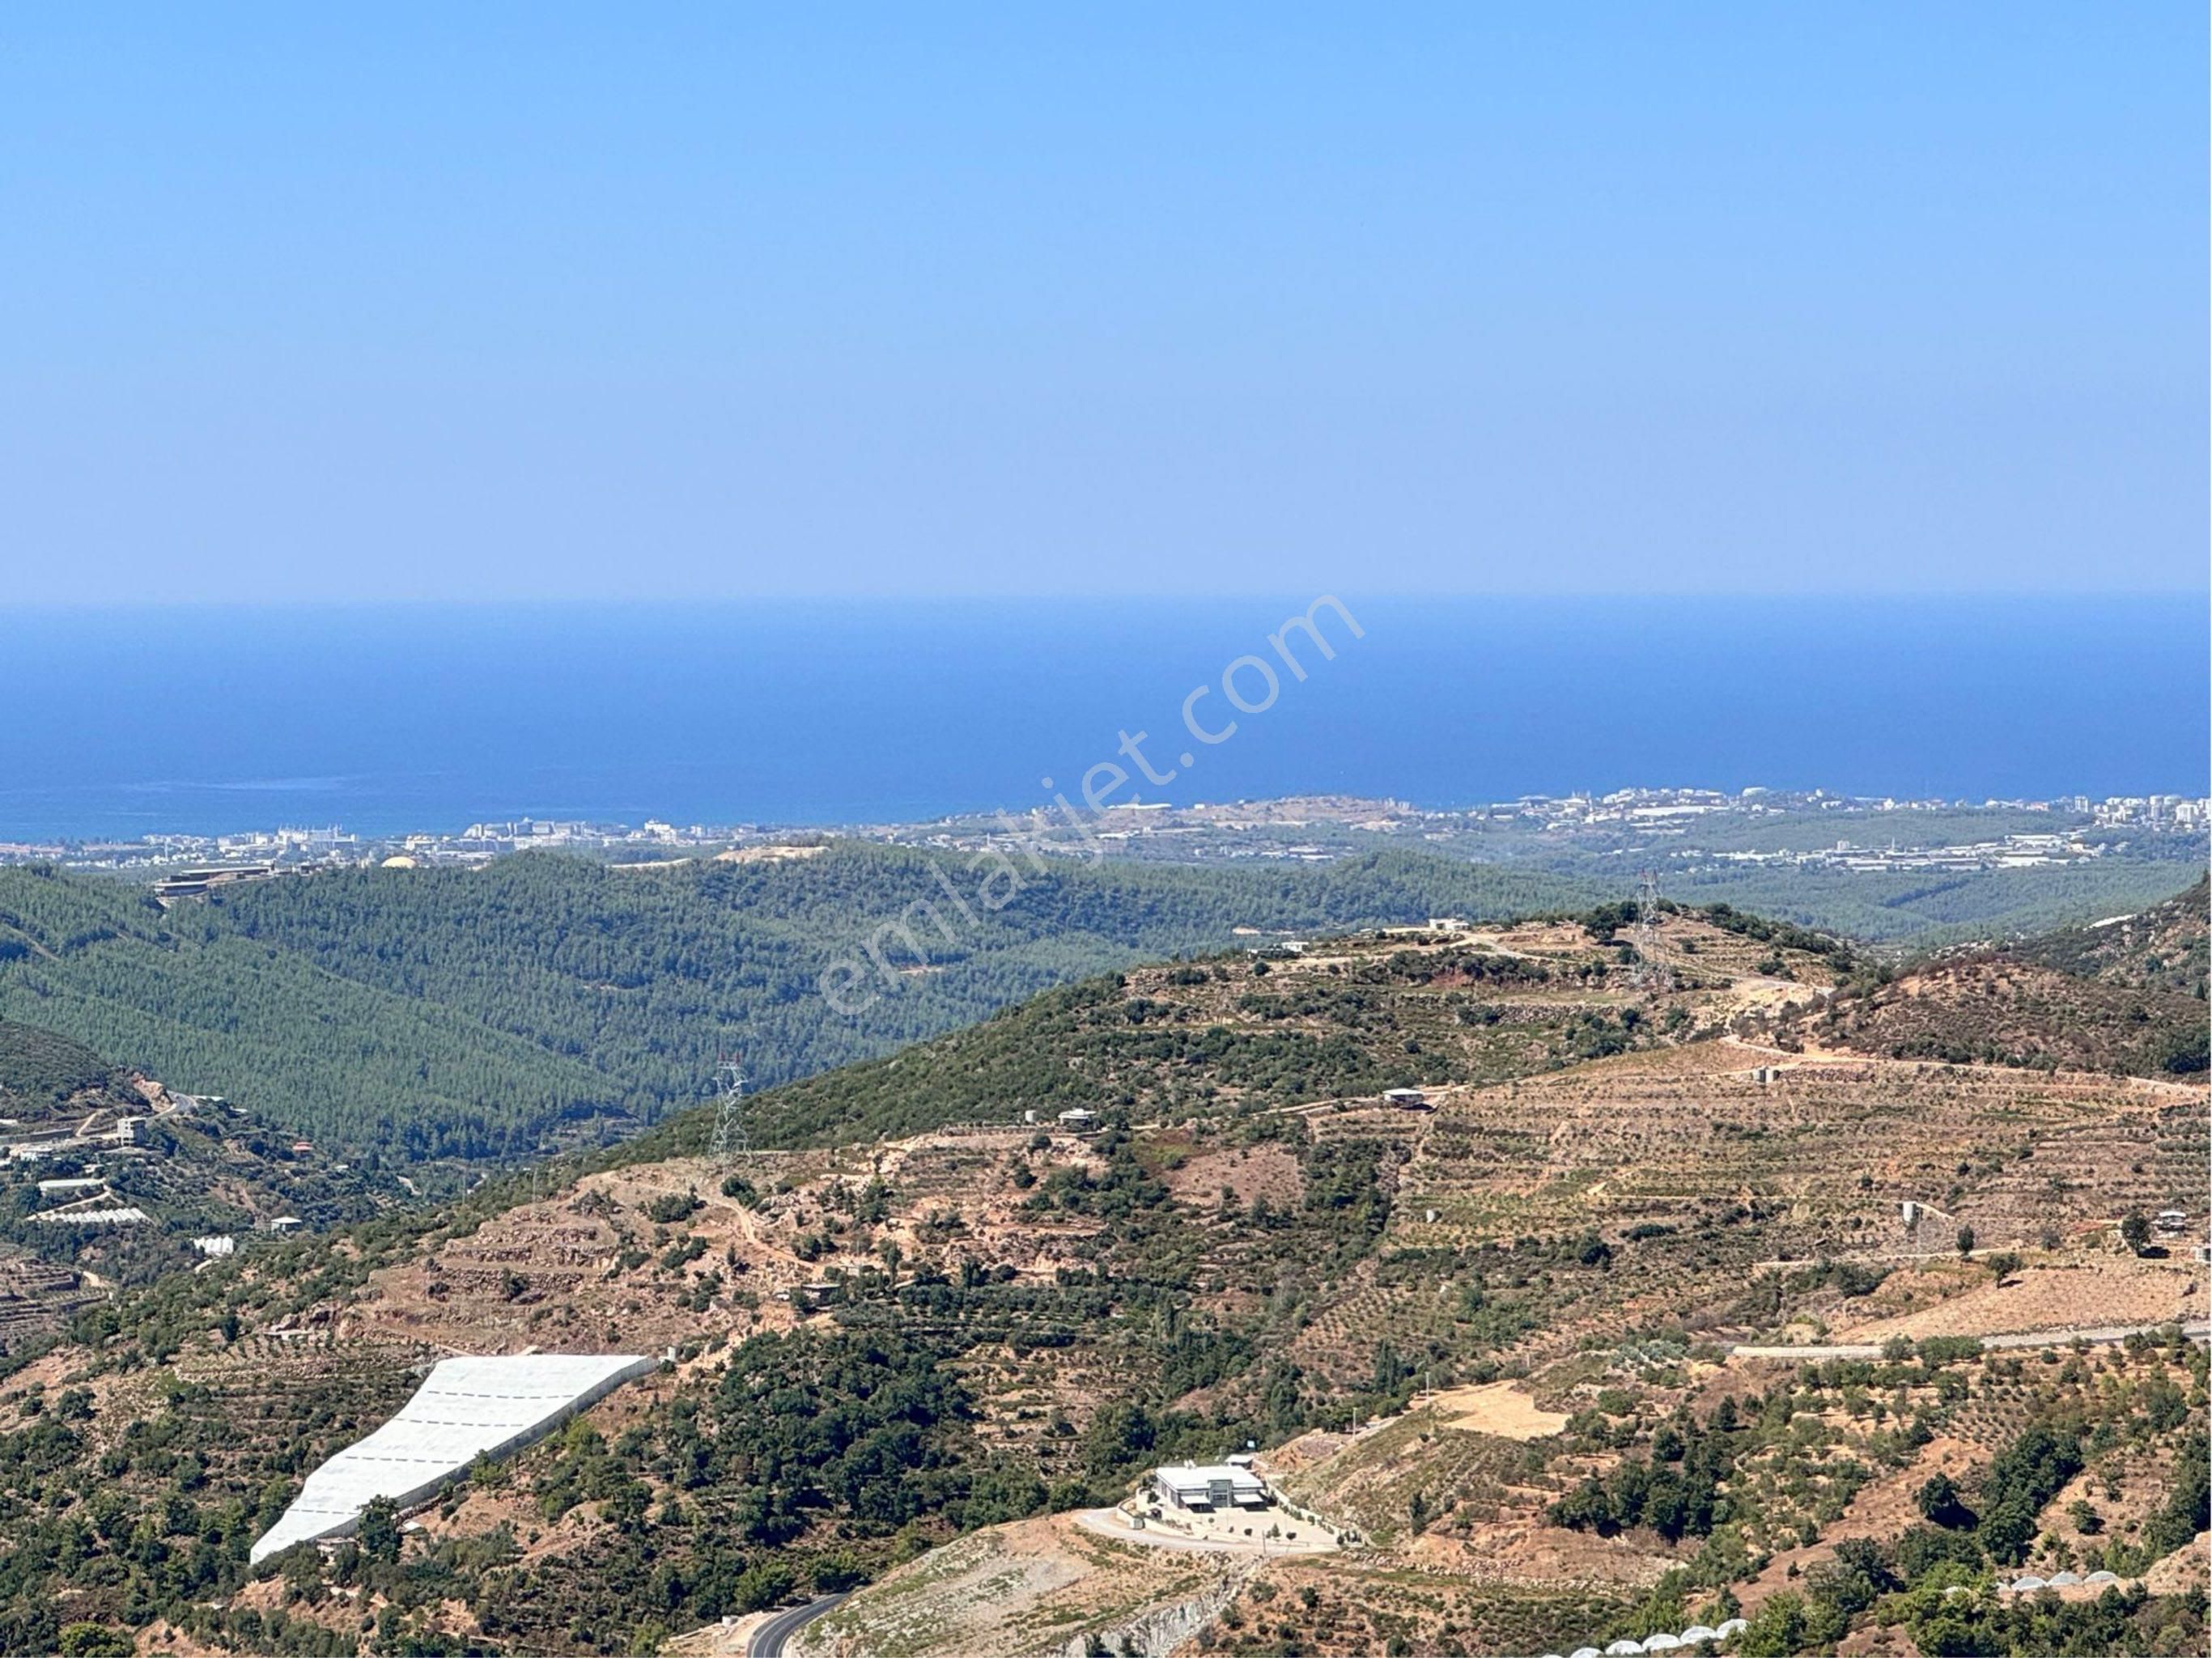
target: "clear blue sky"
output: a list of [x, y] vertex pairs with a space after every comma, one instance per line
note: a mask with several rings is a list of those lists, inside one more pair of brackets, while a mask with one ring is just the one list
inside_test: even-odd
[[0, 595], [35, 600], [1155, 592], [2203, 590], [2207, 483], [2206, 26], [2203, 5], [1872, 4], [1248, 6], [15, 6], [0, 22]]

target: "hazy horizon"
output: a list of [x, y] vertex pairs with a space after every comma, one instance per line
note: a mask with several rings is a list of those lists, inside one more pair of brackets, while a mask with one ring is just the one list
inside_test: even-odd
[[470, 600], [1300, 592], [1425, 593], [2203, 592], [2207, 455], [2204, 15], [2187, 9], [1690, 7], [1614, 16], [1418, 6], [1373, 15], [995, 9], [863, 18], [702, 8], [190, 14], [144, 7], [18, 12], [0, 52], [0, 169], [12, 201], [0, 434], [8, 600]]

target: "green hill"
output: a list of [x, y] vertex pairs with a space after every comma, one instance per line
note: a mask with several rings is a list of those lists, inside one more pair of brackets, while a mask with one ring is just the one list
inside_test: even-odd
[[92, 1048], [50, 1030], [7, 1019], [0, 1019], [0, 1114], [21, 1117], [40, 1114], [88, 1096], [123, 1098], [125, 1092], [116, 1068]]
[[[1559, 878], [1389, 852], [1310, 870], [1202, 869], [1058, 860], [1042, 872], [1025, 864], [1010, 902], [988, 907], [972, 859], [843, 842], [804, 861], [629, 868], [532, 854], [471, 870], [358, 870], [274, 880], [165, 911], [131, 887], [37, 869], [0, 870], [0, 1012], [66, 1034], [192, 1091], [221, 1093], [287, 1127], [411, 1158], [513, 1156], [565, 1140], [625, 1133], [697, 1097], [720, 1053], [738, 1048], [765, 1084], [811, 1075], [961, 1026], [1051, 986], [1143, 959], [1223, 947], [1240, 929], [1334, 931], [1447, 913], [1479, 918], [1574, 906], [1587, 889]], [[866, 969], [857, 1015], [841, 1014], [819, 991], [823, 973], [846, 961]], [[893, 972], [884, 988], [865, 949], [874, 937]], [[922, 953], [881, 927], [904, 919]]]

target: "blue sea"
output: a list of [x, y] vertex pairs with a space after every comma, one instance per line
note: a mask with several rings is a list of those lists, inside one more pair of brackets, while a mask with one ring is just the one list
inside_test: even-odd
[[1337, 593], [1360, 634], [1322, 606], [1333, 659], [1297, 632], [1285, 636], [1302, 679], [1267, 641], [1313, 598], [835, 604], [786, 602], [654, 606], [21, 610], [0, 615], [0, 840], [84, 839], [323, 823], [378, 834], [520, 817], [802, 825], [913, 820], [994, 806], [1026, 809], [1079, 783], [1133, 733], [1156, 776], [1113, 797], [1194, 802], [1330, 791], [1445, 805], [1640, 784], [1789, 787], [1965, 799], [2208, 791], [2207, 632], [2204, 599], [1382, 599]]

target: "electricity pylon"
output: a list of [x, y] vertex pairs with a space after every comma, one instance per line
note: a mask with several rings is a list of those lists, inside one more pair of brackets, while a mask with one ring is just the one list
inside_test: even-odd
[[738, 1054], [726, 1055], [717, 1067], [720, 1087], [716, 1119], [709, 1149], [710, 1162], [724, 1166], [750, 1152], [750, 1144], [741, 1105], [746, 1082]]
[[1631, 981], [1639, 989], [1662, 993], [1673, 987], [1673, 973], [1656, 957], [1658, 885], [1656, 872], [1647, 869], [1640, 873], [1637, 918], [1632, 941], [1638, 957]]

